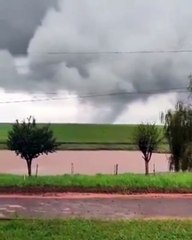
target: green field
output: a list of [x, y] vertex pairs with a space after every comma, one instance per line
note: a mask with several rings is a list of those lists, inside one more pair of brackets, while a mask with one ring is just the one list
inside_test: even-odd
[[[61, 144], [60, 148], [64, 150], [65, 149], [109, 149], [136, 150], [137, 148], [134, 142], [134, 133], [137, 125], [121, 125], [99, 124], [52, 124], [51, 127], [53, 129], [55, 136], [57, 140]], [[1, 148], [5, 148], [5, 144], [7, 139], [8, 132], [11, 128], [11, 124], [2, 123], [0, 126], [0, 138]], [[165, 139], [157, 151], [164, 152], [168, 152], [169, 150], [168, 145]]]
[[0, 239], [3, 240], [68, 240], [192, 240], [192, 221], [176, 221], [171, 220], [163, 221], [104, 221], [82, 220], [75, 220], [16, 220], [8, 222], [4, 221], [0, 221]]
[[[134, 139], [134, 132], [137, 125], [126, 125], [94, 124], [52, 124], [51, 127], [53, 130], [56, 138], [59, 142], [76, 143], [133, 143]], [[11, 124], [2, 123], [1, 125], [0, 123], [0, 140], [2, 141], [6, 141], [8, 132], [11, 128]]]
[[0, 191], [8, 192], [9, 190], [14, 192], [21, 191], [30, 191], [30, 189], [34, 189], [40, 192], [43, 191], [59, 191], [63, 192], [67, 191], [84, 192], [114, 192], [118, 193], [151, 192], [192, 192], [192, 182], [191, 173], [169, 173], [167, 174], [150, 175], [147, 177], [140, 174], [124, 174], [116, 176], [112, 175], [100, 175], [90, 176], [78, 175], [70, 176], [72, 175], [54, 176], [42, 176], [27, 178], [22, 177], [24, 176], [8, 175], [0, 175]]

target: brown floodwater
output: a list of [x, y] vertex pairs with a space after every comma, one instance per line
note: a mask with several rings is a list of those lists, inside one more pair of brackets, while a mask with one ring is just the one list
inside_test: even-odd
[[[52, 154], [40, 156], [38, 159], [34, 159], [32, 169], [33, 174], [35, 174], [37, 163], [38, 165], [38, 175], [54, 175], [71, 174], [72, 171], [75, 174], [81, 174], [92, 175], [100, 173], [103, 174], [114, 174], [114, 165], [118, 164], [118, 172], [121, 173], [144, 173], [144, 161], [140, 152], [134, 151], [59, 151]], [[0, 173], [21, 174], [26, 174], [26, 164], [24, 160], [16, 156], [14, 152], [3, 150], [0, 153]], [[154, 153], [150, 162], [150, 172], [153, 172], [154, 167], [156, 172], [168, 172], [168, 154], [160, 154]]]

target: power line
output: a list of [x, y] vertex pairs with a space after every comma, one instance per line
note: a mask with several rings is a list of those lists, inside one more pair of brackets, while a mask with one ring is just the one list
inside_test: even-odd
[[94, 55], [99, 55], [116, 54], [159, 54], [176, 53], [192, 53], [192, 49], [186, 49], [172, 50], [166, 49], [168, 50], [144, 50], [126, 51], [57, 51], [39, 52], [29, 52], [29, 54], [48, 55], [85, 55], [89, 54]]
[[[81, 95], [81, 97], [85, 97], [90, 96], [88, 97], [101, 96], [116, 95], [133, 94], [150, 94], [166, 92], [173, 91], [179, 92], [180, 91], [185, 91], [188, 89], [185, 87], [176, 87], [174, 88], [167, 88], [155, 89], [151, 89], [147, 91], [129, 91], [113, 92], [96, 93], [89, 95]], [[60, 93], [58, 92], [40, 92], [38, 93], [34, 93], [37, 95], [57, 95]], [[33, 93], [35, 92], [28, 92], [31, 94], [35, 94]], [[14, 92], [7, 92], [10, 93], [16, 93]]]
[[[131, 54], [129, 55], [144, 54], [169, 54], [167, 53], [173, 54], [188, 53], [192, 53], [192, 49], [186, 49], [172, 50], [166, 49], [168, 50], [144, 50], [126, 51], [57, 51], [39, 52], [30, 52], [27, 54], [36, 55], [126, 55]], [[27, 63], [25, 64], [16, 64], [16, 66], [19, 70], [20, 67], [21, 69], [30, 65]], [[0, 65], [0, 68], [7, 68], [7, 66], [5, 65]]]
[[113, 92], [109, 93], [97, 94], [83, 95], [77, 96], [71, 97], [73, 96], [67, 97], [59, 97], [45, 98], [37, 99], [39, 98], [33, 99], [14, 100], [12, 101], [0, 101], [0, 104], [4, 104], [21, 103], [40, 102], [64, 100], [68, 100], [78, 98], [78, 99], [91, 98], [105, 97], [127, 95], [152, 95], [161, 94], [169, 92], [186, 93], [188, 93], [189, 92], [185, 89], [187, 88], [174, 88], [170, 89], [163, 89], [159, 90], [147, 91], [123, 92]]

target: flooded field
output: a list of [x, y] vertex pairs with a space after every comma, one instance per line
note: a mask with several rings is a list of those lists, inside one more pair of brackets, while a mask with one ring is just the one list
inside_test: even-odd
[[[41, 156], [33, 161], [33, 174], [35, 173], [37, 164], [38, 164], [38, 175], [52, 175], [71, 174], [71, 172], [75, 174], [80, 174], [93, 175], [98, 173], [105, 174], [114, 174], [114, 165], [118, 164], [118, 173], [125, 173], [129, 172], [134, 173], [144, 173], [144, 161], [140, 152], [132, 151], [59, 151], [53, 154], [45, 155]], [[22, 174], [26, 174], [26, 164], [24, 160], [16, 156], [14, 152], [3, 150], [0, 153], [0, 173]], [[150, 164], [150, 172], [153, 172], [154, 167], [156, 172], [164, 172], [168, 171], [168, 154], [153, 154]]]

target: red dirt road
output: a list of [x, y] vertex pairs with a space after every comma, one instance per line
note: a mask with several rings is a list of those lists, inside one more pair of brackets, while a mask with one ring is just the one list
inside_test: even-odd
[[[119, 173], [131, 172], [132, 173], [143, 173], [144, 169], [144, 161], [140, 152], [132, 151], [59, 151], [50, 155], [46, 156], [41, 156], [33, 161], [33, 168], [32, 170], [35, 174], [36, 165], [39, 164], [39, 175], [52, 175], [71, 174], [71, 165], [73, 162], [74, 168], [74, 173], [92, 175], [99, 173], [106, 174], [114, 174], [114, 165], [117, 164], [119, 165]], [[14, 152], [2, 150], [0, 153], [0, 173], [19, 174], [26, 174], [26, 165], [25, 161], [16, 156]], [[155, 164], [155, 172], [164, 172], [168, 171], [168, 154], [153, 154], [150, 164], [150, 172], [152, 172]]]
[[185, 219], [187, 218], [192, 219], [192, 194], [158, 194], [136, 195], [117, 195], [95, 194], [81, 194], [67, 193], [69, 194], [64, 194], [41, 196], [42, 195], [34, 196], [10, 195], [0, 196], [0, 218], [14, 218], [18, 216], [22, 218], [65, 218], [78, 217], [96, 219], [151, 219], [174, 218]]

